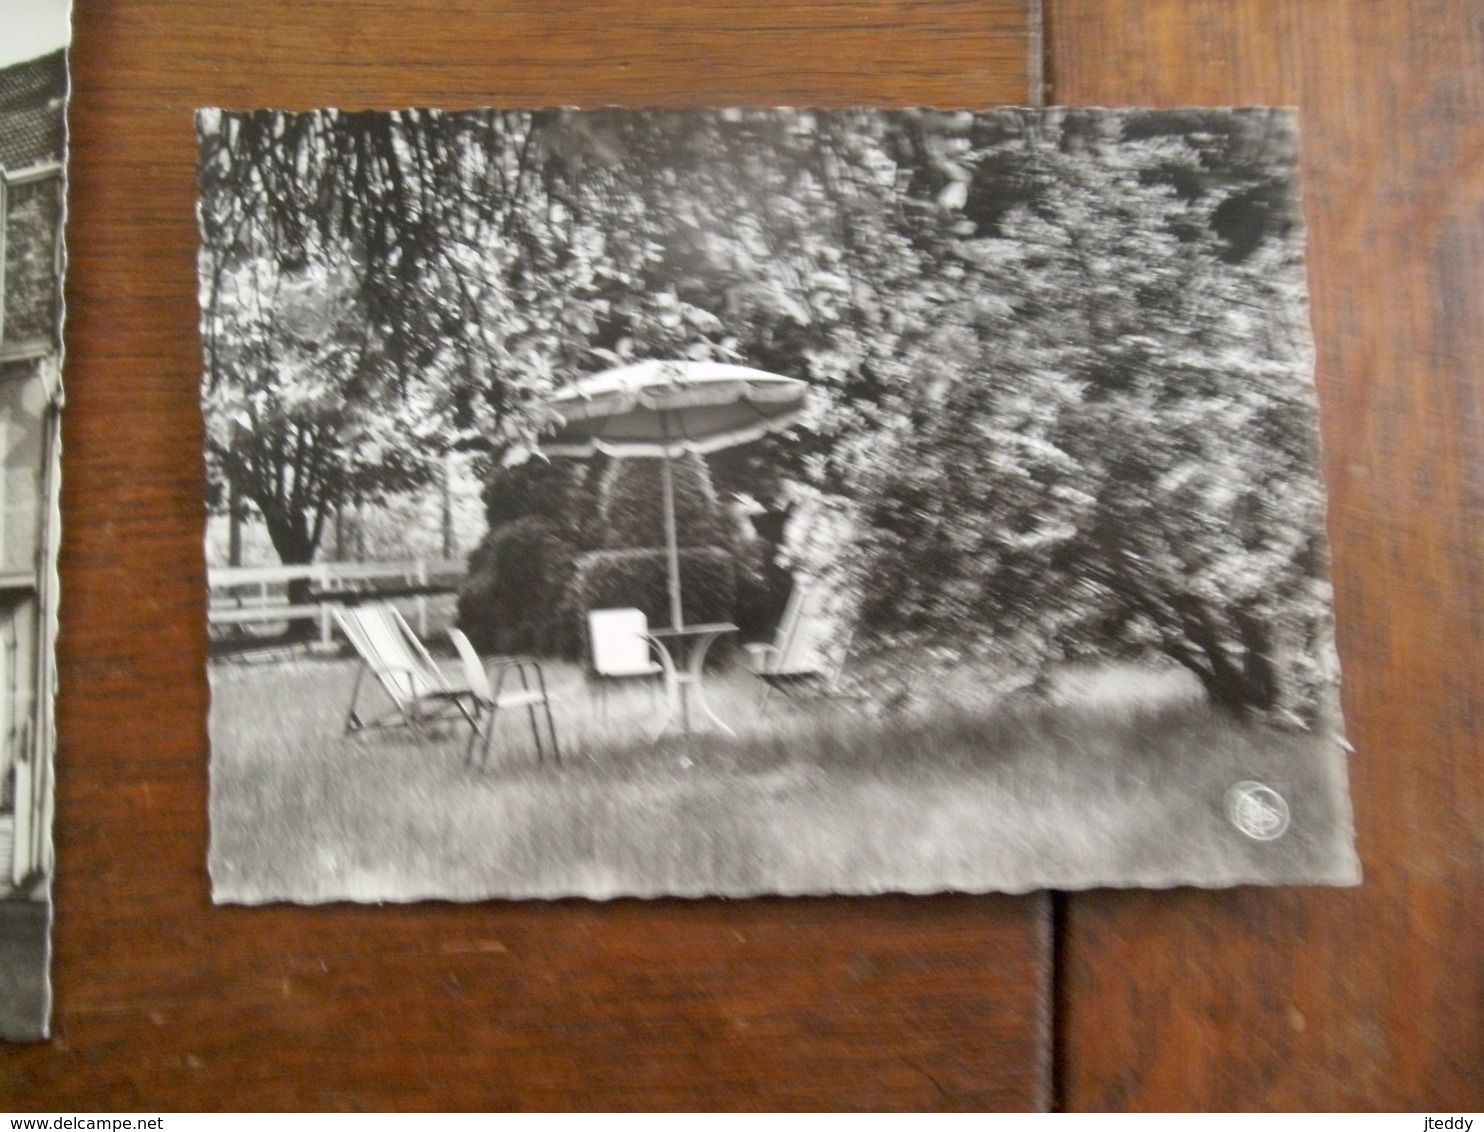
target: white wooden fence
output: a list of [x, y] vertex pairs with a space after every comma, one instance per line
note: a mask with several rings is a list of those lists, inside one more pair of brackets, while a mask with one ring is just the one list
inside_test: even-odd
[[[429, 595], [454, 592], [465, 570], [462, 561], [412, 560], [397, 562], [371, 563], [324, 562], [305, 565], [260, 567], [221, 567], [208, 569], [209, 602], [208, 621], [211, 626], [266, 624], [312, 619], [318, 623], [321, 643], [329, 643], [333, 632], [333, 609], [372, 598], [411, 598], [419, 633], [426, 636]], [[307, 579], [312, 598], [306, 603], [292, 604], [288, 595], [289, 583]]]

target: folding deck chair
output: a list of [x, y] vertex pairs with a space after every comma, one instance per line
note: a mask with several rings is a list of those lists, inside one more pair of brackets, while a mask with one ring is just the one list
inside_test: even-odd
[[[544, 709], [546, 727], [555, 763], [560, 764], [560, 751], [543, 670], [535, 659], [516, 657], [499, 657], [483, 662], [461, 630], [450, 628], [448, 634], [459, 655], [475, 714], [465, 761], [472, 763], [475, 741], [483, 734], [484, 746], [480, 762], [481, 767], [487, 765], [497, 717], [501, 710], [526, 707], [536, 747], [538, 762], [544, 761], [543, 739], [537, 707]], [[519, 676], [520, 689], [505, 690], [507, 679]], [[496, 672], [494, 685], [490, 683], [490, 667]]]
[[[389, 605], [377, 604], [333, 609], [334, 618], [362, 659], [345, 720], [346, 735], [371, 727], [406, 726], [421, 739], [425, 724], [461, 718], [475, 728], [476, 716], [470, 709], [471, 690], [452, 685], [397, 610]], [[371, 671], [393, 705], [390, 711], [375, 718], [363, 719], [357, 708], [366, 671]]]
[[753, 672], [764, 684], [759, 700], [764, 703], [773, 691], [796, 697], [854, 698], [841, 690], [839, 682], [848, 655], [852, 633], [839, 631], [843, 619], [837, 595], [830, 587], [815, 580], [800, 577], [796, 580], [772, 644], [749, 644], [745, 646], [751, 658]]

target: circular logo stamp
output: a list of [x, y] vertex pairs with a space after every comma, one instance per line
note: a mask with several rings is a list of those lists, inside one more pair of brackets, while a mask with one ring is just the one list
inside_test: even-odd
[[1226, 793], [1226, 814], [1233, 826], [1247, 836], [1259, 841], [1270, 841], [1281, 837], [1289, 826], [1290, 814], [1287, 803], [1277, 791], [1259, 782], [1247, 780], [1234, 784]]

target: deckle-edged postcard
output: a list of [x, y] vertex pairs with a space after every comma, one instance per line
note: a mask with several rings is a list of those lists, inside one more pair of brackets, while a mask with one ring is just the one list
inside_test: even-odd
[[1280, 110], [539, 110], [361, 112], [201, 111], [198, 116], [212, 747], [210, 868], [215, 900], [233, 902], [979, 891], [1085, 887], [1357, 882], [1338, 703], [1293, 114]]
[[55, 660], [62, 341], [66, 146], [70, 4], [67, 0], [0, 0], [0, 1039], [35, 1041], [47, 1037], [50, 1017], [49, 938], [51, 907]]

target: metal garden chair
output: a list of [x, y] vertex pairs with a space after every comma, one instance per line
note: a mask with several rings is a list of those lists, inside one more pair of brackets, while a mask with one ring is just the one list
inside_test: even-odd
[[[560, 766], [560, 751], [544, 671], [535, 659], [520, 657], [496, 657], [483, 662], [463, 632], [452, 628], [447, 632], [459, 655], [474, 715], [466, 760], [472, 763], [476, 740], [483, 734], [484, 746], [480, 762], [481, 767], [487, 765], [497, 719], [501, 711], [525, 707], [536, 746], [538, 762], [544, 761], [545, 754], [540, 720], [543, 713], [554, 761]], [[520, 680], [519, 689], [512, 686], [515, 678]], [[494, 683], [490, 679], [490, 669], [494, 670]]]

